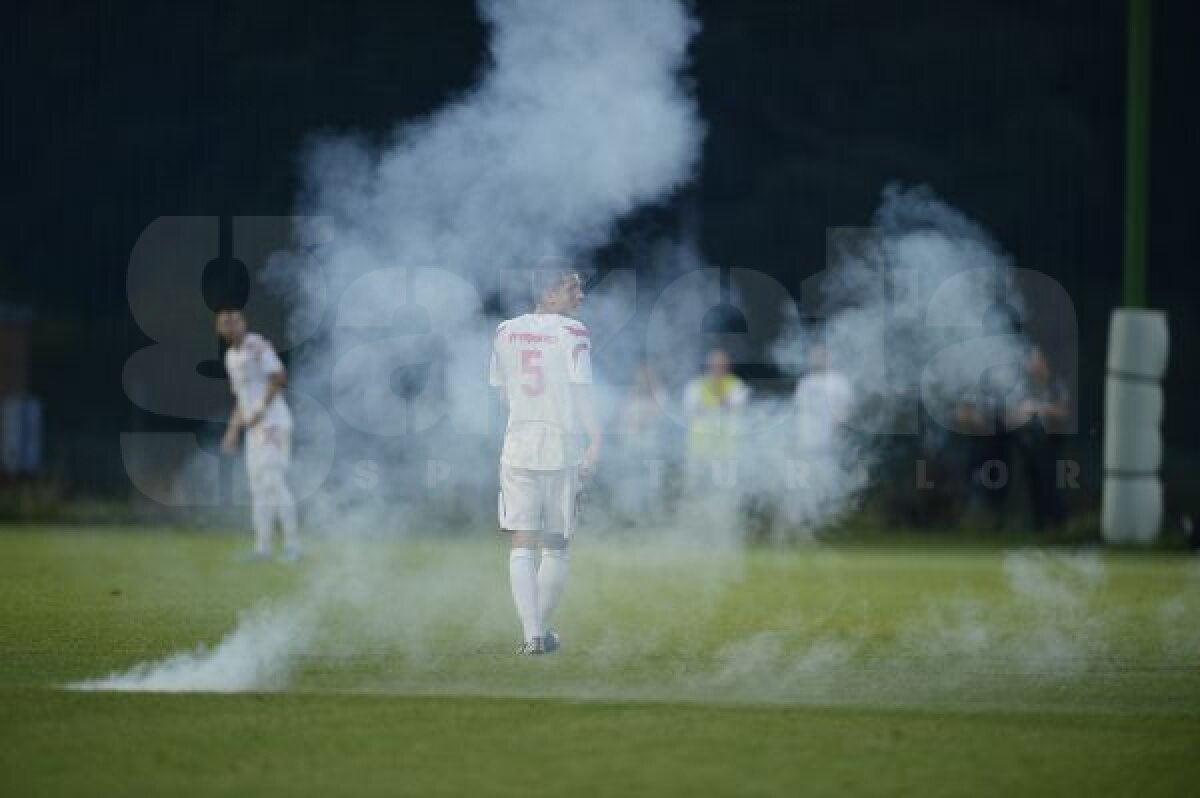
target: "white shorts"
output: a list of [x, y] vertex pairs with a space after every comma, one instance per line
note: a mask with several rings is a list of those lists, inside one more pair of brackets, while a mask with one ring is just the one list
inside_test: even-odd
[[500, 472], [500, 489], [498, 503], [499, 525], [505, 531], [528, 531], [570, 537], [575, 524], [578, 484], [576, 468], [548, 471], [516, 468], [501, 464]]
[[252, 498], [270, 501], [286, 471], [290, 460], [291, 428], [284, 426], [266, 426], [260, 423], [246, 432], [246, 464]]

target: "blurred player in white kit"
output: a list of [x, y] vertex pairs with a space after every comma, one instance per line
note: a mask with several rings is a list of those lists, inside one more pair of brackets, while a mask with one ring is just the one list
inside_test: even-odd
[[[564, 591], [568, 568], [567, 545], [573, 531], [579, 485], [593, 473], [603, 441], [592, 403], [589, 331], [571, 316], [584, 297], [580, 275], [561, 268], [535, 274], [536, 311], [501, 323], [497, 330], [491, 359], [490, 384], [499, 389], [509, 408], [500, 466], [499, 525], [511, 536], [510, 579], [512, 594], [524, 634], [520, 654], [541, 654], [556, 650], [561, 642], [548, 623]], [[541, 546], [540, 566], [536, 557]]]
[[794, 394], [798, 439], [802, 451], [826, 453], [834, 452], [840, 444], [845, 426], [850, 419], [855, 402], [855, 394], [852, 384], [845, 375], [831, 367], [828, 351], [819, 343], [810, 348], [808, 373], [797, 381]]
[[225, 309], [216, 314], [217, 333], [228, 345], [225, 357], [225, 364], [235, 402], [222, 446], [226, 454], [236, 453], [240, 432], [246, 433], [246, 464], [252, 503], [252, 513], [255, 538], [254, 557], [267, 558], [272, 555], [272, 533], [277, 523], [283, 534], [285, 560], [294, 561], [300, 557], [295, 503], [286, 482], [286, 474], [290, 457], [292, 418], [282, 393], [287, 380], [286, 371], [270, 342], [257, 333], [248, 332], [245, 319], [240, 310]]

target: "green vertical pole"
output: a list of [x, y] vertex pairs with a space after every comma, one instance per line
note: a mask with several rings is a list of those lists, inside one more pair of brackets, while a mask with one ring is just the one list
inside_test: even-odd
[[1127, 61], [1127, 99], [1124, 262], [1124, 306], [1129, 307], [1143, 307], [1146, 303], [1146, 276], [1147, 172], [1150, 102], [1151, 0], [1129, 0], [1129, 31]]

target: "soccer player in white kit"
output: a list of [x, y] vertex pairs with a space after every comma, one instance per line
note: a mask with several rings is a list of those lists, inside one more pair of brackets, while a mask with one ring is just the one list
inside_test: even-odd
[[584, 299], [581, 278], [573, 272], [555, 271], [535, 274], [536, 311], [501, 323], [497, 330], [491, 359], [490, 384], [500, 389], [509, 411], [500, 464], [499, 525], [511, 538], [509, 567], [512, 595], [523, 631], [522, 654], [543, 654], [559, 648], [559, 637], [548, 624], [564, 590], [568, 571], [567, 545], [573, 531], [579, 485], [592, 474], [603, 442], [591, 399], [590, 337], [584, 325], [569, 316]]
[[295, 503], [286, 482], [286, 473], [290, 457], [292, 418], [282, 393], [287, 380], [286, 371], [270, 342], [258, 334], [247, 331], [245, 318], [240, 310], [220, 310], [216, 317], [217, 332], [228, 345], [225, 357], [225, 364], [235, 402], [222, 446], [226, 455], [236, 452], [240, 432], [246, 433], [246, 464], [251, 496], [256, 558], [268, 558], [272, 552], [272, 533], [276, 524], [281, 528], [284, 542], [284, 557], [292, 562], [300, 556]]

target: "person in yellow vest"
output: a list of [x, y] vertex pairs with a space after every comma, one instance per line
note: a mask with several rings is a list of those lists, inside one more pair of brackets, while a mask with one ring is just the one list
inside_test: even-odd
[[705, 373], [689, 381], [683, 394], [683, 408], [687, 424], [687, 482], [689, 491], [698, 491], [716, 487], [729, 487], [733, 478], [738, 446], [738, 419], [749, 398], [750, 391], [744, 382], [732, 373], [730, 356], [720, 348], [708, 352]]

